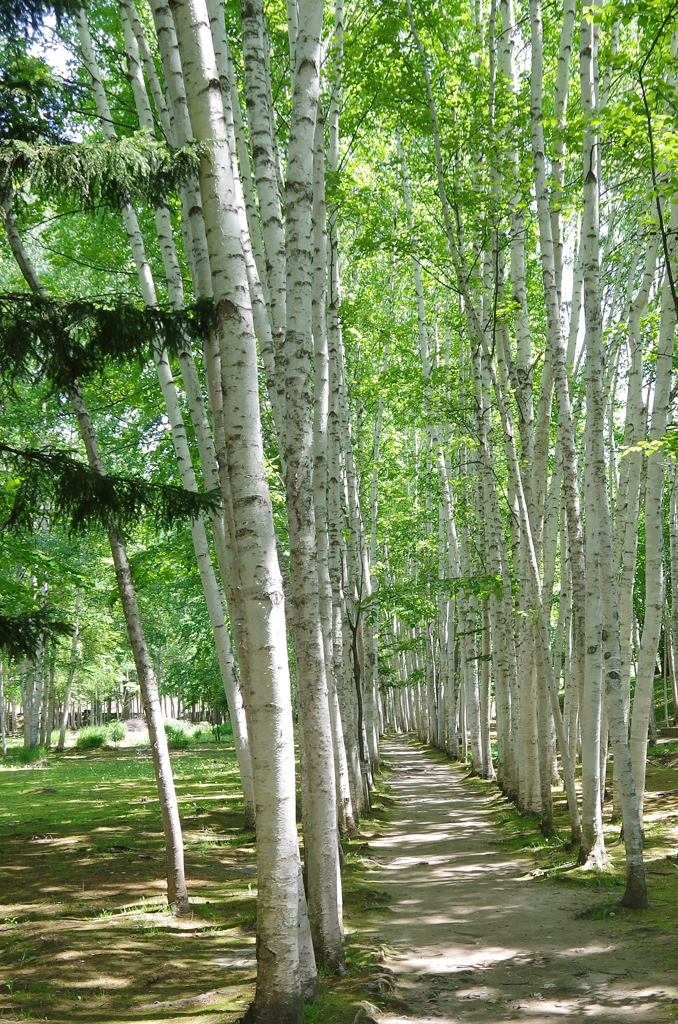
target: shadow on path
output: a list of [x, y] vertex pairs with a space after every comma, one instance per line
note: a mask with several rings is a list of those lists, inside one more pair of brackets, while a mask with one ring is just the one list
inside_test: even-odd
[[494, 827], [490, 805], [496, 799], [462, 784], [462, 775], [449, 764], [438, 762], [400, 736], [383, 742], [384, 759], [393, 772], [390, 783], [398, 802], [384, 836], [369, 843], [377, 864], [368, 877], [391, 896], [377, 927], [388, 952], [384, 964], [397, 975], [398, 995], [410, 1008], [387, 1019], [392, 1022], [497, 1024], [509, 1020], [546, 1024], [554, 1022], [612, 1024], [643, 1022], [658, 1024], [676, 1020], [671, 1005], [678, 997], [675, 976], [662, 964], [672, 949], [658, 945], [659, 936], [648, 935], [641, 916], [629, 915], [623, 920], [575, 920], [576, 912], [591, 903], [591, 891], [574, 891], [530, 877], [531, 862], [497, 848], [501, 837]]

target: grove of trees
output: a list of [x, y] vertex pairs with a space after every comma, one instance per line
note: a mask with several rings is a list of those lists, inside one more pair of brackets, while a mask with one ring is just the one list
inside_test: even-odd
[[[381, 0], [377, 3], [255, 0], [3, 0], [0, 4], [0, 356], [1, 410], [0, 723], [3, 743], [21, 727], [26, 748], [64, 741], [66, 727], [146, 714], [168, 848], [168, 900], [176, 914], [190, 913], [181, 831], [163, 719], [229, 717], [242, 780], [246, 827], [257, 828], [257, 987], [248, 1022], [293, 1024], [317, 989], [319, 968], [344, 970], [340, 837], [357, 835], [379, 764], [379, 736], [389, 730], [412, 732], [489, 780], [552, 833], [554, 786], [566, 789], [572, 845], [592, 871], [606, 868], [602, 810], [609, 759], [626, 854], [625, 906], [647, 907], [643, 854], [643, 803], [648, 736], [655, 733], [655, 675], [663, 677], [665, 726], [678, 709], [678, 495], [674, 352], [678, 296], [677, 7], [663, 0], [542, 6], [541, 0]], [[301, 792], [302, 860], [297, 823], [297, 773]]]

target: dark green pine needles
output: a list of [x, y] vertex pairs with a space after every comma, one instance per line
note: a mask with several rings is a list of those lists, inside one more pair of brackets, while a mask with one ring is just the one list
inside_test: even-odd
[[151, 515], [157, 530], [168, 530], [181, 520], [197, 518], [202, 512], [217, 509], [220, 503], [219, 490], [203, 493], [189, 492], [178, 486], [151, 482], [142, 478], [117, 475], [101, 475], [63, 451], [20, 450], [0, 442], [0, 457], [15, 478], [11, 492], [10, 509], [2, 524], [4, 530], [31, 531], [35, 522], [48, 511], [51, 522], [64, 522], [70, 533], [82, 533], [97, 525], [123, 536], [137, 526], [142, 514]]
[[10, 37], [20, 37], [29, 30], [35, 32], [39, 31], [42, 26], [45, 16], [54, 13], [58, 24], [65, 15], [75, 15], [83, 5], [82, 0], [53, 0], [53, 2], [42, 2], [42, 0], [0, 0], [0, 33]]
[[59, 636], [71, 635], [74, 629], [71, 625], [56, 618], [48, 605], [37, 610], [13, 615], [0, 614], [0, 651], [10, 660], [18, 661], [24, 658], [31, 660], [35, 659], [41, 644], [47, 639], [55, 639]]
[[82, 210], [95, 210], [102, 207], [118, 209], [128, 202], [148, 203], [151, 207], [165, 205], [170, 192], [176, 192], [188, 179], [197, 175], [203, 146], [196, 144], [173, 151], [145, 130], [130, 136], [95, 142], [71, 142], [53, 145], [14, 141], [5, 142], [0, 147], [0, 192], [30, 181], [33, 190], [77, 204]]
[[175, 354], [188, 349], [193, 341], [202, 339], [215, 322], [214, 306], [210, 300], [203, 300], [181, 311], [172, 311], [158, 307], [138, 307], [122, 301], [62, 300], [21, 293], [0, 295], [0, 378], [7, 383], [25, 376], [49, 380], [56, 391], [66, 391], [76, 382], [102, 371], [114, 361], [138, 360], [144, 362], [151, 358], [154, 346], [164, 347]]

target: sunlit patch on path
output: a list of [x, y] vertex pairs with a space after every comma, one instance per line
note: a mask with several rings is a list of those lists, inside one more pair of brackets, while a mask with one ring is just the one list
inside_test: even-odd
[[575, 920], [575, 914], [590, 902], [590, 893], [566, 890], [529, 877], [530, 862], [500, 849], [490, 806], [493, 799], [462, 783], [462, 775], [449, 764], [439, 762], [401, 738], [383, 742], [384, 756], [393, 773], [389, 781], [398, 802], [391, 825], [369, 845], [375, 862], [369, 877], [391, 896], [377, 925], [385, 952], [384, 964], [397, 979], [397, 996], [386, 1019], [392, 1024], [416, 1021], [420, 1024], [493, 1024], [511, 1020], [542, 1024], [569, 1023], [624, 1024], [628, 1021], [665, 1024], [676, 1019], [671, 1007], [678, 999], [678, 979], [664, 963], [667, 951], [650, 936], [630, 931], [639, 921]]

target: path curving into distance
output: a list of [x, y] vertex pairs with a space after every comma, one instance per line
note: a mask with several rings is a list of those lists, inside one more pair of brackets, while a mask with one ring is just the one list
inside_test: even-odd
[[677, 936], [645, 927], [642, 912], [597, 921], [574, 919], [577, 912], [602, 900], [593, 891], [569, 888], [530, 877], [531, 861], [500, 848], [500, 835], [493, 824], [492, 806], [502, 799], [498, 792], [485, 796], [463, 781], [459, 770], [414, 746], [405, 736], [383, 742], [383, 758], [393, 773], [390, 782], [397, 800], [391, 824], [368, 845], [375, 863], [368, 874], [371, 883], [391, 897], [377, 921], [378, 936], [385, 948], [384, 966], [395, 974], [397, 988], [385, 1018], [391, 1024], [496, 1024], [509, 1020], [542, 1024], [626, 1023], [664, 1024], [677, 1018], [670, 1007], [678, 1001], [678, 979], [665, 960], [672, 956]]

